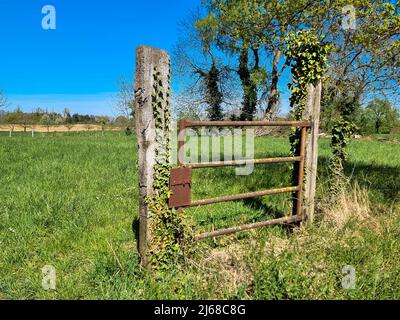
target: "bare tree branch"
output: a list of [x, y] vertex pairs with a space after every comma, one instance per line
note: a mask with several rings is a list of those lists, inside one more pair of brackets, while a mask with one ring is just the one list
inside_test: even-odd
[[131, 120], [134, 116], [134, 91], [133, 82], [128, 79], [122, 76], [118, 81], [119, 90], [116, 96], [117, 100], [116, 107], [117, 112], [121, 115], [125, 117], [127, 121]]
[[3, 110], [9, 105], [8, 100], [4, 93], [0, 89], [0, 110]]

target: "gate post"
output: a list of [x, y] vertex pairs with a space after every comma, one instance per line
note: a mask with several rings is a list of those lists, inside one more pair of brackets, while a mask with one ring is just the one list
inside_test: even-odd
[[315, 204], [316, 184], [318, 160], [318, 142], [319, 134], [320, 116], [321, 102], [322, 82], [320, 81], [315, 86], [309, 83], [308, 90], [308, 96], [303, 115], [303, 120], [310, 121], [311, 123], [311, 131], [307, 138], [306, 146], [306, 153], [305, 170], [306, 180], [304, 188], [304, 200], [305, 216], [312, 222], [314, 218]]
[[[139, 236], [138, 247], [142, 265], [147, 266], [149, 261], [148, 252], [148, 242], [152, 237], [148, 227], [149, 211], [145, 201], [153, 192], [154, 172], [153, 168], [156, 162], [156, 131], [152, 100], [154, 91], [154, 70], [157, 69], [161, 74], [164, 79], [169, 79], [170, 71], [170, 61], [169, 54], [163, 50], [146, 46], [141, 46], [136, 49], [135, 94], [135, 106], [136, 129], [138, 148], [139, 191]], [[163, 87], [167, 88], [167, 84]]]

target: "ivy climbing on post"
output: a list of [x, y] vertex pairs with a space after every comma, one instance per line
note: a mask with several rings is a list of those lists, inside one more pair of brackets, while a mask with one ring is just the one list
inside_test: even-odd
[[331, 147], [333, 155], [330, 162], [330, 172], [329, 189], [333, 194], [337, 194], [345, 185], [346, 181], [344, 173], [344, 162], [348, 159], [347, 147], [351, 140], [352, 135], [357, 131], [357, 127], [352, 120], [352, 116], [357, 106], [357, 101], [352, 97], [342, 97], [339, 101], [338, 106], [339, 116], [332, 128], [332, 134]]
[[152, 236], [148, 245], [150, 261], [154, 269], [159, 270], [165, 269], [172, 265], [175, 260], [184, 254], [184, 247], [189, 235], [187, 227], [184, 222], [183, 213], [168, 207], [168, 201], [171, 195], [171, 191], [169, 187], [169, 183], [171, 167], [170, 160], [171, 151], [170, 138], [171, 121], [170, 100], [170, 81], [169, 76], [166, 82], [168, 87], [163, 89], [163, 80], [160, 71], [154, 68], [153, 73], [153, 84], [152, 105], [155, 122], [156, 136], [155, 160], [153, 180], [153, 193], [145, 200], [149, 210], [149, 223], [148, 227]]
[[[320, 84], [321, 80], [324, 76], [327, 66], [328, 54], [331, 48], [329, 44], [321, 42], [312, 30], [304, 30], [289, 35], [286, 40], [286, 47], [284, 53], [287, 59], [286, 64], [291, 67], [292, 76], [292, 82], [288, 85], [291, 92], [290, 102], [292, 118], [297, 121], [304, 120], [308, 120], [305, 114], [311, 111], [306, 109], [306, 105], [310, 109], [308, 100], [312, 91], [311, 88], [321, 87]], [[310, 146], [316, 158], [310, 157], [311, 160], [308, 166], [306, 162], [306, 167], [309, 167], [312, 178], [309, 183], [303, 183], [306, 187], [311, 209], [309, 210], [311, 215], [314, 209], [313, 204], [315, 192], [316, 167], [317, 163], [318, 127], [319, 120], [320, 98], [316, 105], [319, 107], [314, 109], [313, 115], [306, 115], [314, 119], [312, 129], [313, 133]], [[300, 152], [300, 128], [293, 128], [290, 135], [291, 151], [292, 155], [298, 155]], [[292, 173], [292, 179], [294, 184], [298, 183], [299, 175], [299, 163], [295, 163]], [[307, 177], [307, 169], [304, 175], [305, 180]], [[318, 95], [320, 96], [320, 88]]]

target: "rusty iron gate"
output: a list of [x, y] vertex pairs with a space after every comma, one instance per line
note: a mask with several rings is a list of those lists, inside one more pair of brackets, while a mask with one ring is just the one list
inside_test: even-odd
[[[311, 126], [311, 122], [299, 121], [194, 121], [183, 119], [179, 121], [178, 146], [178, 168], [171, 169], [170, 188], [172, 191], [172, 195], [169, 201], [169, 207], [177, 210], [223, 202], [252, 198], [283, 193], [293, 193], [293, 213], [291, 216], [233, 227], [214, 231], [201, 234], [195, 237], [197, 241], [209, 238], [217, 237], [247, 230], [273, 225], [279, 225], [290, 224], [303, 221], [305, 218], [302, 208], [303, 202], [303, 189], [304, 167], [306, 152], [306, 141], [307, 131]], [[251, 159], [202, 163], [193, 163], [186, 165], [184, 163], [185, 147], [185, 132], [186, 128], [200, 127], [259, 127], [257, 126], [280, 127], [292, 127], [299, 128], [300, 151], [298, 155], [291, 157], [283, 157], [259, 159]], [[298, 180], [297, 185], [286, 187], [253, 192], [192, 201], [191, 196], [192, 174], [193, 169], [254, 164], [289, 163], [292, 162], [300, 164], [294, 167], [298, 170], [297, 174]]]

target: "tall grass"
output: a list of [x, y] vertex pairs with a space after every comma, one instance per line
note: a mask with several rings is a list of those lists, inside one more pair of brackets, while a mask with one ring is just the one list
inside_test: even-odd
[[[0, 299], [126, 299], [213, 298], [274, 299], [281, 298], [394, 299], [400, 296], [399, 282], [400, 268], [397, 263], [399, 253], [400, 213], [399, 205], [400, 175], [400, 144], [374, 141], [354, 141], [350, 147], [350, 159], [346, 171], [355, 187], [348, 193], [344, 193], [335, 207], [323, 205], [330, 199], [326, 189], [329, 140], [321, 140], [318, 193], [320, 213], [315, 225], [305, 225], [293, 230], [276, 227], [247, 232], [201, 243], [194, 254], [164, 274], [162, 278], [155, 278], [140, 269], [136, 246], [137, 211], [138, 211], [136, 138], [113, 133], [81, 133], [75, 134], [36, 135], [33, 139], [29, 134], [0, 135], [0, 246]], [[254, 173], [247, 177], [236, 177], [233, 168], [204, 169], [194, 172], [193, 190], [195, 199], [205, 198], [288, 185], [290, 168], [286, 165], [258, 166]], [[290, 213], [290, 197], [283, 195], [245, 201], [231, 202], [188, 210], [187, 215], [198, 232], [284, 215]], [[287, 154], [289, 150], [288, 138], [264, 138], [257, 139], [255, 157], [278, 156]], [[45, 291], [41, 285], [42, 277], [41, 268], [47, 264], [55, 265], [57, 274], [57, 291]], [[342, 269], [346, 264], [355, 267], [357, 280], [355, 290], [346, 290], [341, 287]]]

